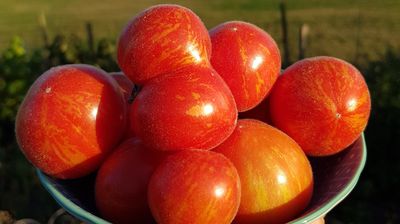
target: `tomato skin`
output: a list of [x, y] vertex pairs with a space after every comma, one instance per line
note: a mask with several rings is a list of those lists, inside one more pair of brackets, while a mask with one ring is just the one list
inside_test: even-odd
[[226, 82], [230, 88], [234, 96], [239, 112], [243, 112], [252, 109], [257, 105], [266, 97], [277, 78], [280, 72], [281, 66], [281, 60], [279, 48], [271, 36], [266, 32], [253, 24], [237, 21], [231, 21], [219, 25], [209, 31], [212, 45], [212, 50], [211, 63], [214, 68]]
[[95, 189], [96, 206], [104, 218], [114, 223], [154, 223], [147, 201], [147, 188], [151, 175], [162, 160], [166, 156], [159, 152], [154, 152], [153, 150], [145, 148], [139, 139], [135, 138], [131, 138], [122, 143], [107, 159], [100, 168], [96, 178]]
[[236, 170], [232, 163], [221, 154], [210, 151], [198, 150], [187, 150], [172, 154], [163, 161], [153, 174], [150, 181], [148, 191], [148, 200], [153, 215], [159, 224], [181, 224], [191, 223], [193, 224], [214, 223], [218, 224], [231, 223], [237, 211], [240, 201], [240, 180]]
[[310, 164], [304, 153], [295, 141], [285, 134], [277, 129], [260, 121], [251, 119], [244, 119], [238, 121], [237, 127], [230, 137], [223, 143], [214, 149], [215, 152], [221, 153], [231, 160], [238, 172], [241, 182], [241, 203], [238, 212], [234, 221], [236, 223], [282, 223], [290, 221], [302, 212], [306, 207], [311, 199], [313, 188], [313, 177]]
[[337, 153], [344, 149], [354, 142], [365, 128], [370, 114], [371, 104], [369, 90], [361, 73], [352, 65], [342, 60], [331, 57], [324, 57], [323, 56], [305, 59], [300, 61], [287, 68], [279, 78], [272, 91], [270, 97], [270, 111], [272, 120], [274, 125], [286, 133], [298, 142], [307, 155], [314, 156], [325, 156]]
[[190, 69], [180, 70], [170, 74], [156, 78], [145, 84], [135, 99], [130, 110], [131, 127], [134, 131], [135, 135], [142, 139], [144, 144], [151, 148], [164, 151], [195, 149], [201, 149], [208, 150], [223, 142], [232, 132], [236, 124], [237, 118], [237, 109], [232, 95], [225, 83], [212, 68], [192, 67]]
[[92, 66], [86, 65], [65, 65], [52, 68], [39, 77], [30, 88], [19, 109], [16, 119], [16, 137], [21, 150], [32, 164], [51, 176], [63, 179], [78, 178], [86, 175], [98, 168], [106, 156], [119, 142], [125, 130], [126, 124], [126, 105], [117, 83], [105, 72]]
[[149, 80], [161, 74], [166, 74], [178, 69], [193, 65], [208, 67], [211, 53], [211, 44], [207, 29], [198, 16], [189, 9], [178, 5], [165, 4], [151, 7], [142, 12], [130, 21], [121, 34], [118, 43], [118, 63], [123, 72], [136, 84], [143, 84]]

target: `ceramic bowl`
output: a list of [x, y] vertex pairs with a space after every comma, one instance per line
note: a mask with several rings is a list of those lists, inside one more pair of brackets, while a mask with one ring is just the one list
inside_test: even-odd
[[[315, 183], [313, 196], [309, 205], [303, 214], [294, 220], [290, 222], [291, 224], [304, 223], [309, 223], [325, 215], [347, 196], [354, 189], [366, 162], [366, 145], [364, 135], [361, 135], [351, 146], [336, 155], [324, 157], [309, 158], [313, 169]], [[94, 196], [94, 183], [96, 173], [83, 178], [71, 180], [61, 180], [50, 177], [38, 170], [37, 174], [43, 186], [60, 205], [73, 216], [85, 222], [92, 223], [104, 224], [109, 222], [101, 218], [95, 207]]]

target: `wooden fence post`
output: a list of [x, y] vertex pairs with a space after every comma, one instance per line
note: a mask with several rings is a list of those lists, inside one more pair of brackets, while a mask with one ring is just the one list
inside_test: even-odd
[[355, 49], [354, 62], [356, 64], [360, 63], [359, 62], [360, 54], [361, 42], [360, 38], [361, 28], [361, 13], [359, 9], [358, 11], [356, 27]]
[[285, 67], [290, 64], [289, 42], [288, 37], [288, 27], [286, 15], [286, 2], [285, 0], [281, 0], [280, 3], [280, 8], [281, 20], [282, 36], [283, 48], [284, 52], [283, 63], [282, 63], [284, 66]]
[[305, 58], [306, 50], [308, 44], [309, 26], [306, 24], [302, 24], [299, 29], [299, 47], [299, 52], [298, 59], [300, 60], [304, 58]]
[[47, 24], [46, 16], [45, 16], [44, 12], [41, 12], [38, 17], [38, 21], [44, 44], [45, 48], [48, 48], [50, 46], [49, 41], [48, 31]]
[[87, 38], [89, 50], [92, 56], [94, 55], [94, 42], [93, 27], [91, 22], [87, 22], [86, 25]]

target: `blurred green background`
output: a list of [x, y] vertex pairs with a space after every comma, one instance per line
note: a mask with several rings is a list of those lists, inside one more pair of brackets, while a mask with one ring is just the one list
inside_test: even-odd
[[[400, 154], [400, 0], [286, 0], [288, 40], [286, 45], [283, 40], [279, 0], [222, 0], [206, 1], [106, 0], [101, 1], [89, 0], [17, 0], [0, 0], [0, 209], [12, 212], [17, 219], [32, 218], [45, 223], [57, 209], [57, 205], [43, 189], [37, 179], [32, 166], [26, 161], [15, 142], [14, 128], [15, 116], [18, 106], [30, 85], [41, 73], [53, 65], [72, 63], [86, 63], [99, 66], [108, 71], [119, 71], [115, 58], [115, 43], [120, 31], [135, 14], [149, 6], [160, 3], [177, 3], [190, 8], [199, 15], [208, 28], [229, 20], [243, 20], [256, 24], [271, 34], [278, 43], [287, 66], [299, 59], [299, 29], [304, 24], [308, 25], [309, 31], [304, 53], [306, 57], [321, 55], [329, 55], [344, 59], [352, 63], [362, 71], [370, 88], [372, 100], [372, 113], [366, 132], [368, 151], [367, 165], [358, 184], [353, 192], [327, 216], [327, 223], [400, 223], [400, 167], [397, 161]], [[283, 55], [286, 46], [290, 55]]]

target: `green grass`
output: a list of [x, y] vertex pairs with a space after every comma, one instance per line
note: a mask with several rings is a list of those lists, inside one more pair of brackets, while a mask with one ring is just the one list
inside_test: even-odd
[[[105, 0], [101, 1], [89, 0], [82, 1], [78, 0], [38, 0], [34, 2], [27, 0], [0, 0], [0, 49], [4, 49], [11, 37], [15, 35], [21, 36], [29, 49], [43, 46], [38, 20], [39, 14], [44, 14], [47, 20], [47, 25], [51, 39], [55, 34], [62, 33], [68, 35], [74, 34], [85, 38], [85, 22], [92, 22], [96, 38], [104, 37], [112, 39], [116, 39], [124, 26], [135, 14], [149, 6], [159, 3], [174, 3], [181, 4], [190, 8], [200, 16], [208, 28], [228, 20], [242, 20], [251, 22], [265, 29], [275, 38], [282, 49], [279, 7], [279, 0], [256, 0], [248, 1], [244, 0], [172, 1], [142, 0], [137, 1], [123, 0]], [[369, 60], [381, 57], [388, 47], [400, 48], [400, 12], [400, 1], [392, 0], [342, 0], [330, 1], [308, 0], [287, 0], [290, 45], [293, 61], [297, 56], [298, 29], [301, 24], [306, 23], [310, 26], [310, 36], [306, 56], [323, 55], [330, 55], [353, 61], [358, 57]]]

